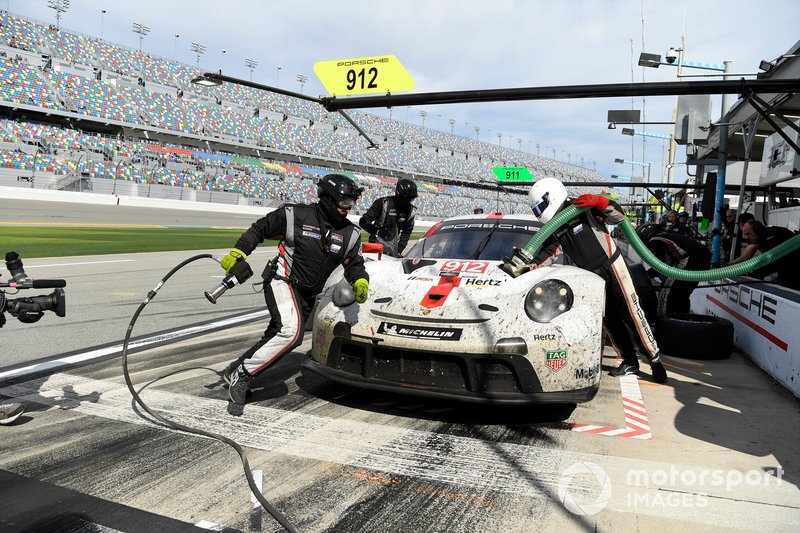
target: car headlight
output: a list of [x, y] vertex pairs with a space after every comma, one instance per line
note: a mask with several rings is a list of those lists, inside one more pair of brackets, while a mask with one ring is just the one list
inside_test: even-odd
[[549, 279], [541, 282], [534, 286], [525, 298], [525, 310], [529, 317], [536, 322], [547, 323], [558, 316], [572, 308], [574, 297], [571, 288], [564, 282], [559, 280]]

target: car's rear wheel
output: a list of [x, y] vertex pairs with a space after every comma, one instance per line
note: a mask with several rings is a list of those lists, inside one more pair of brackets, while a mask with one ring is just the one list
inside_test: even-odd
[[654, 336], [661, 352], [673, 356], [692, 359], [722, 359], [730, 357], [733, 347], [734, 328], [732, 322], [727, 319], [711, 316], [687, 313], [685, 314], [669, 314], [657, 317], [654, 328]]

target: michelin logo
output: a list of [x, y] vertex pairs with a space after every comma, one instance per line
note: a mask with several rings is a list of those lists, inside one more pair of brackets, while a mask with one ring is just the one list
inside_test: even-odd
[[460, 340], [463, 329], [457, 328], [434, 328], [409, 326], [386, 322], [381, 322], [376, 333], [401, 337], [450, 341], [455, 341]]

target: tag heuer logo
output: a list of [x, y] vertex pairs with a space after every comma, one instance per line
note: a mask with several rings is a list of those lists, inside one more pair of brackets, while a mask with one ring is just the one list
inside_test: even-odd
[[561, 350], [557, 351], [546, 351], [546, 366], [552, 370], [552, 371], [556, 372], [563, 368], [567, 363], [567, 354], [566, 350]]

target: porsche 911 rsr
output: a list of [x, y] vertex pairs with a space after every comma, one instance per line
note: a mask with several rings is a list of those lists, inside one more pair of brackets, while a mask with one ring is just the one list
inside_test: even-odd
[[511, 254], [514, 247], [523, 247], [541, 226], [531, 215], [474, 215], [448, 219], [432, 227], [403, 258], [365, 262], [370, 276], [370, 295], [364, 304], [353, 303], [346, 282], [334, 280], [321, 295], [313, 325], [312, 356], [305, 366], [329, 379], [352, 386], [426, 396], [480, 402], [509, 403], [577, 403], [592, 400], [599, 387], [602, 344], [602, 321], [605, 298], [604, 280], [593, 273], [564, 264], [536, 268], [514, 279], [500, 269], [503, 257]]

